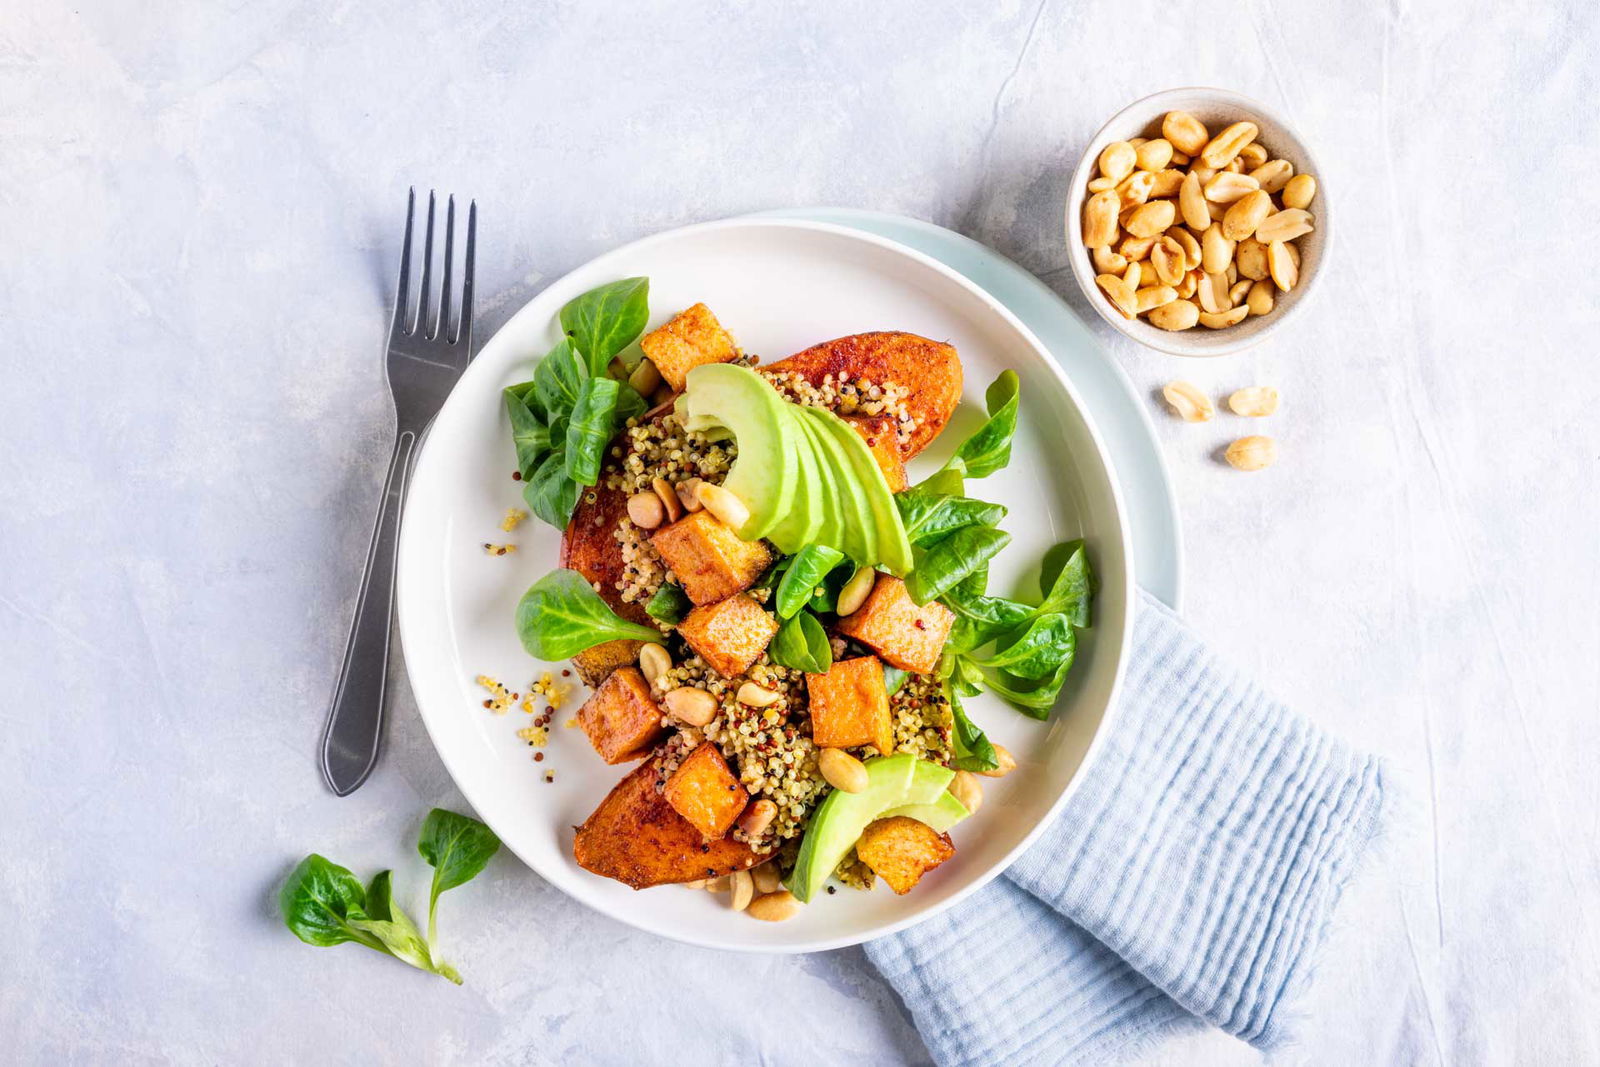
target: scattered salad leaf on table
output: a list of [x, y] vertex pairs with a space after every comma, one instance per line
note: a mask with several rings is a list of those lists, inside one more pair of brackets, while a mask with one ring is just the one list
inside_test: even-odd
[[417, 848], [435, 870], [429, 905], [429, 933], [426, 940], [395, 900], [390, 870], [381, 871], [365, 889], [351, 871], [313, 852], [294, 868], [279, 893], [280, 908], [287, 928], [307, 944], [325, 948], [351, 941], [461, 984], [461, 975], [450, 965], [436, 959], [435, 917], [438, 894], [467, 882], [480, 873], [501, 844], [495, 834], [480, 821], [436, 807], [425, 819]]
[[633, 639], [660, 644], [663, 636], [656, 629], [627, 621], [616, 615], [587, 581], [575, 571], [557, 568], [533, 584], [519, 601], [516, 614], [517, 631], [524, 647], [535, 658], [551, 662], [570, 658], [580, 652], [613, 639]]

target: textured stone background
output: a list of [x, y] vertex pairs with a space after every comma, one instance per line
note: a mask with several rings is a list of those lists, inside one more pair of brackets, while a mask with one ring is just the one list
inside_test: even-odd
[[[1317, 148], [1342, 216], [1319, 303], [1288, 335], [1242, 357], [1195, 364], [1143, 352], [1095, 325], [1142, 392], [1180, 374], [1212, 389], [1268, 381], [1285, 390], [1280, 467], [1246, 479], [1213, 460], [1232, 427], [1158, 423], [1184, 507], [1191, 619], [1284, 696], [1348, 738], [1392, 757], [1411, 785], [1411, 823], [1391, 841], [1389, 870], [1356, 886], [1340, 914], [1294, 1061], [1325, 1063], [1563, 1063], [1600, 1059], [1596, 714], [1600, 684], [1600, 371], [1596, 371], [1596, 6], [1592, 4], [1323, 3], [1184, 6], [1148, 3], [523, 3], [145, 4], [12, 0], [0, 10], [0, 901], [0, 1027], [12, 1062], [886, 1063], [926, 1059], [913, 1028], [856, 950], [798, 959], [726, 956], [658, 942], [587, 912], [505, 857], [446, 906], [451, 953], [470, 981], [461, 992], [352, 948], [315, 955], [279, 927], [270, 898], [292, 859], [312, 846], [365, 871], [407, 852], [422, 811], [459, 800], [401, 685], [384, 765], [353, 800], [324, 793], [312, 760], [385, 458], [388, 417], [378, 358], [406, 185], [474, 194], [484, 207], [480, 306], [485, 335], [549, 279], [621, 241], [684, 223], [777, 206], [832, 204], [911, 213], [976, 236], [1038, 272], [1081, 311], [1059, 232], [1065, 179], [1090, 132], [1128, 100], [1171, 85], [1218, 83], [1273, 102]], [[1151, 1064], [1250, 1064], [1253, 1051], [1213, 1033], [1156, 1049]]]

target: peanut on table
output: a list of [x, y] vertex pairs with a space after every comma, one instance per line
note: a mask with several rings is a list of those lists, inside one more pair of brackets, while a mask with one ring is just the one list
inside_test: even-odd
[[1294, 241], [1316, 228], [1310, 208], [1318, 189], [1312, 174], [1295, 174], [1292, 163], [1275, 157], [1257, 140], [1259, 129], [1252, 121], [1235, 122], [1213, 136], [1194, 115], [1175, 110], [1164, 117], [1159, 138], [1113, 142], [1102, 151], [1083, 211], [1083, 240], [1095, 263], [1097, 285], [1124, 318], [1140, 318], [1173, 332], [1200, 326], [1220, 330], [1275, 310], [1275, 292], [1289, 292], [1299, 281], [1300, 253]]

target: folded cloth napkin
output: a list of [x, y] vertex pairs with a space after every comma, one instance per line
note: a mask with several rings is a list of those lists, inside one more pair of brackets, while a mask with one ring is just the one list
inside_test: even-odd
[[1309, 978], [1341, 891], [1379, 834], [1386, 786], [1381, 762], [1347, 749], [1225, 666], [1165, 605], [1142, 593], [1119, 713], [1073, 797], [1041, 838], [995, 882], [940, 916], [867, 945], [867, 954], [903, 998], [935, 1060], [942, 1065], [1103, 1063], [1124, 1060], [1172, 1032], [1209, 1023], [1264, 1049], [1287, 1038], [1289, 1007]]

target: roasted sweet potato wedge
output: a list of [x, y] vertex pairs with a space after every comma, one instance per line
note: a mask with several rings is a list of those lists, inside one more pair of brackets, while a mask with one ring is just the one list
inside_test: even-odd
[[874, 332], [843, 337], [820, 344], [763, 368], [768, 371], [797, 373], [816, 386], [828, 375], [848, 374], [851, 381], [895, 382], [908, 389], [907, 408], [919, 423], [903, 453], [908, 459], [922, 451], [941, 431], [958, 404], [962, 390], [962, 369], [956, 350], [951, 345], [903, 332]]
[[949, 834], [941, 834], [915, 819], [898, 816], [876, 821], [867, 826], [856, 845], [857, 857], [873, 872], [884, 879], [898, 896], [908, 893], [926, 873], [940, 866], [954, 855], [955, 849]]
[[577, 864], [592, 873], [612, 878], [637, 889], [718, 876], [750, 868], [768, 856], [754, 852], [748, 845], [728, 837], [709, 841], [656, 790], [658, 760], [652, 757], [622, 779], [576, 832], [573, 851]]
[[[625, 567], [621, 547], [613, 536], [617, 526], [626, 515], [626, 496], [619, 490], [607, 488], [602, 477], [601, 483], [583, 493], [562, 538], [559, 560], [560, 566], [575, 570], [592, 584], [599, 583], [599, 594], [622, 618], [645, 625], [653, 623], [641, 604], [624, 602], [616, 586]], [[587, 502], [590, 493], [596, 497], [593, 503]]]

